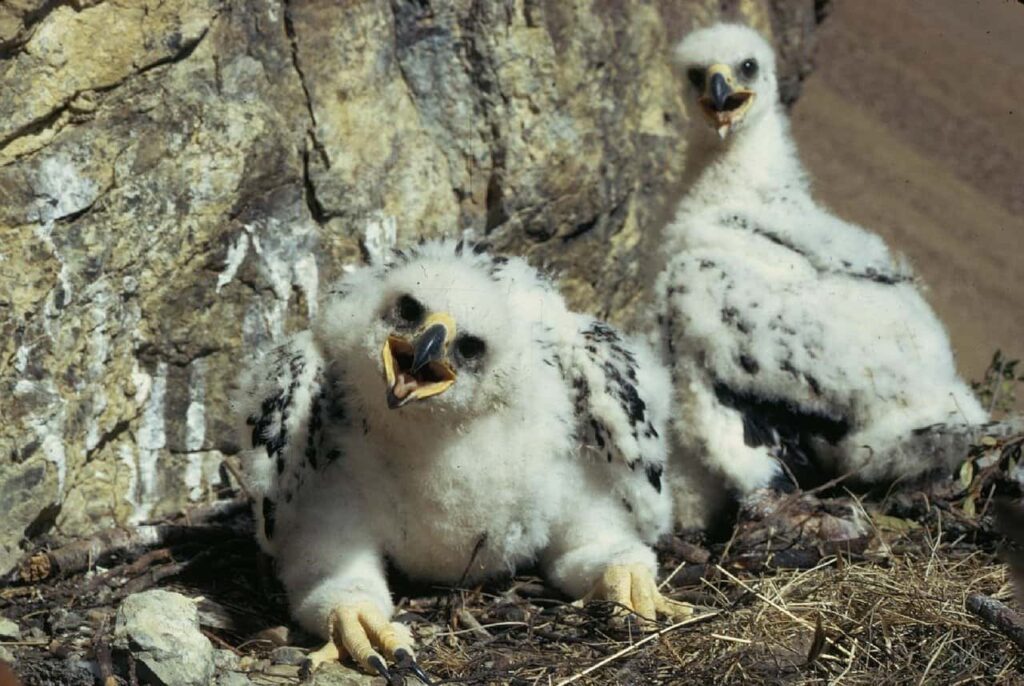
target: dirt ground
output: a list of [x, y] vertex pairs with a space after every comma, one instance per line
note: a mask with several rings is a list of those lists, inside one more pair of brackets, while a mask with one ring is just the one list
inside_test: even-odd
[[814, 69], [793, 112], [793, 126], [803, 159], [811, 171], [818, 197], [844, 217], [873, 229], [909, 258], [930, 289], [929, 298], [950, 331], [963, 375], [972, 380], [980, 379], [996, 348], [1011, 358], [1024, 358], [1024, 278], [1019, 264], [1024, 252], [1024, 3], [1007, 0], [833, 0], [833, 10], [819, 30]]

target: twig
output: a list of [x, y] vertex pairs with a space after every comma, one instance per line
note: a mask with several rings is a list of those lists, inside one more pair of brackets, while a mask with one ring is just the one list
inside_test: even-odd
[[675, 568], [658, 586], [659, 591], [666, 586], [687, 563], [687, 561], [683, 559]]
[[464, 605], [457, 611], [456, 616], [459, 622], [478, 636], [477, 638], [488, 639], [492, 636], [470, 612]]
[[155, 563], [173, 559], [169, 548], [160, 548], [144, 554], [133, 562], [124, 564], [97, 575], [87, 582], [85, 587], [86, 593], [95, 590], [115, 578], [122, 576], [131, 578], [139, 575]]
[[105, 638], [107, 622], [104, 618], [95, 634], [93, 645], [94, 653], [98, 664], [102, 686], [116, 686], [119, 684], [113, 674], [113, 667], [110, 647]]
[[247, 501], [253, 501], [252, 494], [248, 487], [246, 481], [241, 474], [241, 470], [235, 462], [234, 457], [228, 456], [222, 462], [223, 465], [235, 480], [239, 488], [244, 495]]
[[554, 644], [566, 644], [581, 645], [590, 649], [603, 655], [607, 655], [612, 651], [609, 647], [584, 638], [573, 636], [561, 635], [554, 632], [536, 628], [532, 628], [531, 636], [535, 636]]
[[931, 669], [941, 653], [949, 642], [953, 635], [953, 630], [946, 633], [941, 642], [933, 653], [922, 674], [918, 682], [918, 686], [923, 686], [926, 682], [929, 673]]
[[752, 640], [720, 634], [712, 633], [708, 635], [713, 638], [725, 641], [738, 643], [743, 644], [751, 644], [754, 642]]
[[970, 594], [965, 602], [968, 610], [999, 630], [1020, 647], [1024, 650], [1024, 617], [1000, 601], [982, 594]]
[[718, 615], [721, 611], [713, 611], [708, 613], [681, 621], [671, 625], [632, 644], [600, 661], [567, 679], [558, 682], [557, 686], [564, 686], [574, 682], [616, 660], [635, 651], [644, 645], [682, 627], [702, 621]]
[[[433, 636], [439, 637], [460, 635], [470, 633], [479, 633], [481, 629], [485, 630], [489, 628], [509, 626], [522, 626], [526, 627], [530, 626], [528, 622], [512, 621], [506, 622], [496, 622], [484, 625], [478, 623], [478, 626], [464, 629], [439, 632]], [[486, 637], [490, 638], [492, 636], [487, 632]]]
[[143, 575], [134, 578], [129, 581], [117, 591], [117, 597], [123, 597], [140, 592], [156, 585], [164, 579], [179, 574], [203, 556], [202, 552], [190, 560], [174, 562], [152, 568]]
[[230, 527], [215, 525], [187, 526], [172, 524], [142, 525], [133, 530], [115, 528], [104, 530], [87, 539], [76, 541], [50, 551], [37, 552], [19, 565], [19, 576], [23, 582], [36, 582], [44, 580], [57, 573], [69, 574], [83, 571], [99, 560], [118, 553], [126, 553], [150, 547], [186, 542], [220, 541], [227, 537], [237, 536], [238, 532]]

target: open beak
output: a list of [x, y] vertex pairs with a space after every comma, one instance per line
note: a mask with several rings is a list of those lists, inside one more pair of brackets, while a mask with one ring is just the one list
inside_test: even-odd
[[726, 138], [734, 125], [741, 121], [753, 103], [755, 96], [753, 91], [736, 87], [732, 70], [728, 65], [715, 64], [708, 68], [705, 81], [706, 85], [704, 94], [699, 98], [699, 102], [706, 117], [722, 139]]
[[389, 408], [395, 409], [415, 400], [421, 400], [441, 394], [455, 383], [456, 375], [447, 358], [448, 346], [455, 336], [456, 330], [454, 319], [446, 313], [434, 313], [429, 316], [413, 340], [394, 334], [388, 336], [383, 346], [382, 355], [386, 380], [386, 397]]

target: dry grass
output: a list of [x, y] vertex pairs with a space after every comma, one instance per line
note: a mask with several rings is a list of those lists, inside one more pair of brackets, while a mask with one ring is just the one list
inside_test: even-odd
[[553, 684], [804, 683], [893, 684], [1024, 683], [1024, 656], [1007, 638], [987, 627], [965, 609], [965, 599], [973, 592], [1009, 599], [1006, 568], [992, 555], [960, 542], [944, 543], [925, 530], [889, 541], [890, 552], [874, 552], [854, 563], [841, 556], [826, 557], [810, 570], [778, 570], [754, 576], [716, 565], [697, 588], [677, 589], [677, 595], [701, 601], [708, 618], [664, 627], [660, 635], [629, 634], [630, 625], [616, 632], [598, 608], [579, 609], [558, 601], [523, 600], [516, 594], [463, 593], [460, 601], [492, 636], [482, 639], [473, 631], [423, 631], [425, 663], [437, 674], [465, 683]]
[[[810, 496], [794, 499], [781, 519], [741, 518], [730, 539], [716, 542], [671, 538], [660, 549], [665, 594], [700, 606], [701, 615], [688, 621], [641, 629], [603, 602], [579, 607], [528, 575], [474, 589], [428, 589], [393, 579], [401, 611], [419, 638], [421, 665], [441, 683], [538, 685], [585, 684], [1024, 684], [1024, 651], [965, 608], [966, 597], [975, 592], [1014, 603], [989, 513], [991, 500], [1001, 494], [1019, 498], [1019, 486], [1006, 478], [1020, 459], [1024, 435], [977, 448], [959, 480], [906, 488], [861, 501], [839, 491], [818, 500]], [[286, 598], [252, 541], [244, 517], [219, 523], [220, 541], [190, 537], [158, 551], [108, 557], [98, 561], [106, 568], [0, 589], [0, 614], [18, 620], [27, 640], [7, 646], [27, 686], [37, 683], [92, 684], [92, 676], [80, 666], [108, 642], [115, 607], [127, 593], [158, 585], [205, 598], [200, 607], [204, 631], [217, 646], [239, 654], [253, 684], [300, 683], [269, 669], [270, 637], [311, 648], [317, 641], [294, 630], [266, 630], [287, 623]], [[838, 547], [821, 541], [819, 523], [853, 509], [871, 521], [870, 534]], [[127, 655], [115, 655], [114, 673], [127, 677]]]

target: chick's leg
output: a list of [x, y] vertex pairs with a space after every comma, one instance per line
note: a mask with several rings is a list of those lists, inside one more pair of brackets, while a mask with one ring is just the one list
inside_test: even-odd
[[615, 503], [591, 505], [580, 509], [577, 514], [555, 531], [542, 560], [548, 579], [568, 594], [584, 600], [604, 600], [614, 602], [630, 613], [634, 613], [645, 619], [654, 620], [660, 615], [672, 618], [687, 616], [693, 612], [691, 606], [663, 597], [655, 582], [656, 562], [654, 551], [641, 541], [630, 523]]
[[367, 671], [376, 672], [388, 679], [392, 678], [384, 656], [397, 665], [400, 670], [409, 670], [425, 684], [430, 684], [429, 679], [415, 661], [410, 632], [404, 625], [389, 621], [374, 604], [370, 603], [341, 604], [331, 611], [329, 619], [331, 641], [311, 656], [314, 667], [325, 661], [349, 656]]
[[381, 553], [361, 521], [363, 513], [353, 509], [336, 513], [329, 518], [346, 524], [332, 529], [318, 525], [317, 519], [307, 518], [311, 524], [296, 526], [287, 540], [283, 540], [277, 557], [280, 575], [288, 592], [292, 613], [306, 629], [328, 639], [327, 645], [309, 655], [310, 667], [315, 668], [326, 662], [349, 658], [366, 671], [382, 675], [390, 681], [398, 677], [392, 673], [410, 672], [426, 684], [430, 681], [414, 660], [412, 635], [404, 625], [390, 621], [393, 610]]

